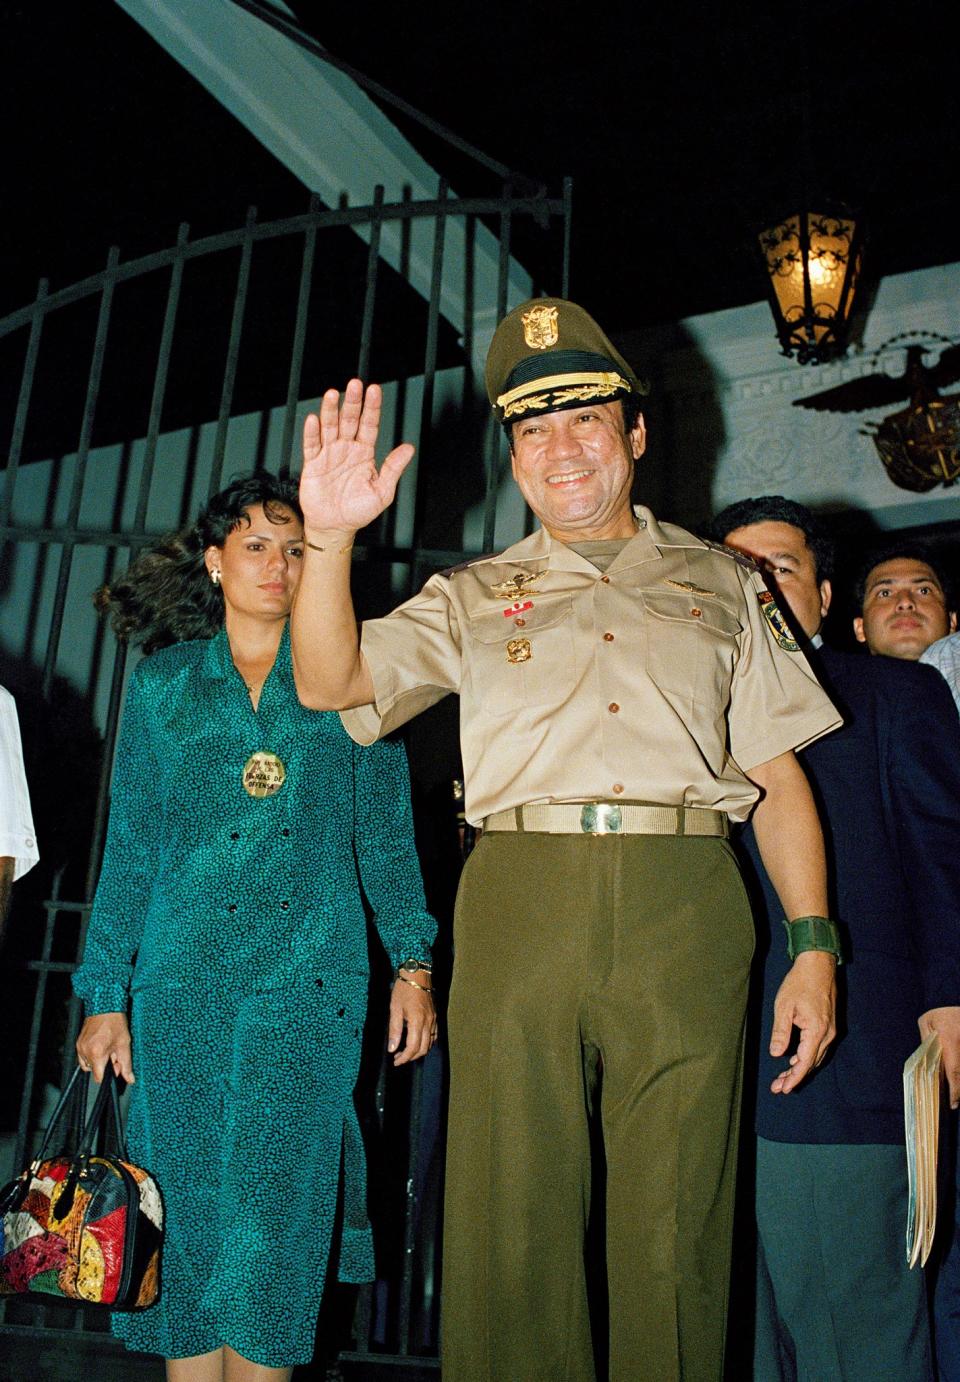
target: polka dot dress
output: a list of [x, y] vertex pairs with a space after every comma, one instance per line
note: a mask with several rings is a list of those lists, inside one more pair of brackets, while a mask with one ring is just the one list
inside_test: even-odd
[[[127, 1132], [130, 1154], [156, 1174], [165, 1197], [167, 1226], [160, 1302], [145, 1313], [113, 1316], [113, 1330], [134, 1348], [175, 1358], [204, 1353], [226, 1344], [259, 1364], [278, 1368], [309, 1361], [328, 1261], [342, 1165], [344, 1204], [337, 1271], [342, 1281], [373, 1277], [372, 1242], [366, 1217], [364, 1159], [353, 1103], [367, 990], [368, 957], [361, 883], [392, 961], [428, 954], [435, 927], [426, 910], [413, 839], [403, 746], [388, 742], [358, 749], [333, 715], [306, 710], [296, 699], [286, 633], [255, 713], [221, 631], [213, 640], [177, 644], [142, 661], [130, 682], [117, 751], [107, 846], [84, 955], [73, 982], [88, 1014], [126, 1010], [131, 994], [134, 1071]], [[244, 769], [260, 753], [283, 764], [283, 785], [264, 796], [248, 791], [264, 778]]]

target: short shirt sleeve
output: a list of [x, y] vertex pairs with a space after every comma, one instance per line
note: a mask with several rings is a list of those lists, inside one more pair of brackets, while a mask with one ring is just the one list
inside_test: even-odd
[[393, 731], [449, 693], [459, 691], [462, 675], [460, 625], [450, 597], [448, 579], [440, 575], [432, 577], [418, 594], [384, 617], [363, 622], [360, 648], [370, 670], [375, 690], [375, 703], [340, 713], [343, 725], [355, 742], [367, 745]]
[[790, 750], [799, 750], [842, 724], [842, 719], [816, 678], [774, 596], [767, 590], [759, 573], [742, 571], [746, 618], [739, 659], [732, 682], [729, 720], [730, 754], [743, 773]]
[[25, 874], [38, 862], [39, 855], [24, 767], [20, 731], [14, 698], [0, 686], [0, 857], [14, 858], [14, 882]]

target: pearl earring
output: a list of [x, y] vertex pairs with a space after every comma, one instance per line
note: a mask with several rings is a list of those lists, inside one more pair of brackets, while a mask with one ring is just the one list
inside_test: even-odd
[[221, 574], [220, 569], [215, 568], [210, 573], [210, 579], [215, 586], [220, 586]]

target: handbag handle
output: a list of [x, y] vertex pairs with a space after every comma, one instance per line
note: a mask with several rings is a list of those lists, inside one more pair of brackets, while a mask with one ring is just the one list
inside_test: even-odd
[[[113, 1114], [118, 1150], [122, 1159], [127, 1160], [125, 1140], [119, 1110], [118, 1079], [109, 1060], [104, 1071], [100, 1088], [92, 1109], [81, 1133], [76, 1151], [77, 1155], [89, 1157], [92, 1153], [94, 1142], [109, 1105]], [[39, 1150], [32, 1163], [31, 1170], [41, 1164], [56, 1128], [78, 1083], [83, 1085], [85, 1108], [90, 1075], [90, 1071], [83, 1071], [77, 1066], [61, 1095], [46, 1130]]]
[[[128, 1161], [128, 1156], [119, 1110], [118, 1079], [109, 1061], [105, 1068], [97, 1098], [80, 1136], [77, 1151], [68, 1154], [71, 1165], [57, 1202], [59, 1216], [64, 1219], [70, 1212], [78, 1180], [87, 1173], [85, 1169], [93, 1153], [94, 1142], [105, 1117], [108, 1106], [112, 1110], [118, 1151], [121, 1160]], [[85, 1106], [89, 1088], [89, 1072], [81, 1070], [78, 1065], [62, 1093], [44, 1134], [39, 1151], [28, 1167], [3, 1189], [0, 1199], [0, 1216], [18, 1212], [28, 1191], [31, 1179], [41, 1165], [54, 1132], [76, 1088], [82, 1086]]]
[[53, 1134], [73, 1094], [78, 1082], [83, 1084], [86, 1091], [88, 1080], [88, 1072], [84, 1072], [77, 1066], [63, 1091], [47, 1126], [39, 1149], [32, 1162], [31, 1169], [41, 1164]]
[[118, 1086], [120, 1078], [115, 1072], [109, 1059], [104, 1069], [99, 1091], [86, 1124], [81, 1135], [77, 1151], [77, 1156], [87, 1159], [93, 1154], [93, 1148], [98, 1132], [103, 1124], [109, 1107], [112, 1113], [118, 1153], [123, 1161], [128, 1160], [124, 1133], [120, 1116]]

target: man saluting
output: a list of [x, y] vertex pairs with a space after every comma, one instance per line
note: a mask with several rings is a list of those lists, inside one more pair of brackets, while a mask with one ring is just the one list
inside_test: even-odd
[[[745, 998], [754, 937], [749, 908], [727, 839], [728, 822], [750, 814], [786, 916], [792, 964], [779, 994], [770, 1048], [785, 1060], [774, 1087], [786, 1094], [819, 1062], [833, 1037], [836, 928], [827, 920], [822, 841], [813, 801], [793, 752], [840, 723], [753, 566], [630, 504], [634, 466], [646, 447], [640, 381], [582, 307], [544, 298], [511, 311], [494, 334], [485, 371], [489, 398], [509, 437], [514, 478], [542, 527], [507, 550], [430, 579], [419, 594], [357, 634], [349, 587], [349, 553], [356, 532], [386, 509], [414, 448], [403, 444], [375, 467], [381, 390], [351, 380], [343, 399], [330, 390], [305, 426], [302, 486], [307, 556], [291, 624], [297, 684], [306, 705], [339, 709], [353, 738], [371, 743], [450, 692], [459, 692], [467, 817], [484, 832], [463, 873], [455, 921], [455, 966], [449, 1009], [451, 1080], [445, 1227], [443, 1365], [446, 1382], [592, 1382], [595, 1367], [582, 1256], [591, 1185], [589, 1118], [598, 1111], [604, 1141], [610, 1378], [717, 1382], [722, 1372]], [[411, 986], [408, 1026], [420, 1021]]]

